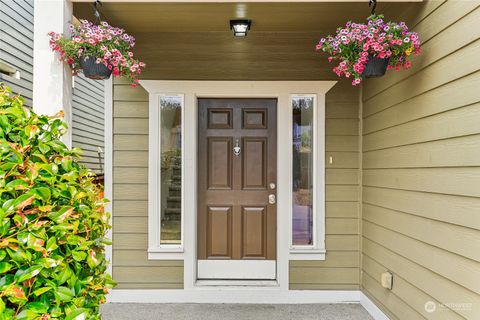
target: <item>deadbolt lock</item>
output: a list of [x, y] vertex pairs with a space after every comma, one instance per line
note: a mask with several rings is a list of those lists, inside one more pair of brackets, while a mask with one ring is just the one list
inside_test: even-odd
[[268, 196], [269, 204], [275, 204], [276, 202], [276, 198], [275, 194], [271, 194]]
[[269, 184], [270, 189], [273, 190], [276, 188], [275, 182], [274, 184], [273, 182]]

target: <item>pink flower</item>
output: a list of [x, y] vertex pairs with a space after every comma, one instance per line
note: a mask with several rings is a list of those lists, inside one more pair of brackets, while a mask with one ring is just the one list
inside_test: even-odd
[[352, 85], [356, 86], [357, 85], [361, 83], [361, 79], [360, 78], [356, 78], [352, 81]]

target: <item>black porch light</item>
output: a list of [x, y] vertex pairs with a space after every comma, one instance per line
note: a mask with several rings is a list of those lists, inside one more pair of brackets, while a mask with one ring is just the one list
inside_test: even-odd
[[251, 20], [245, 19], [241, 19], [237, 20], [230, 20], [230, 29], [232, 30], [235, 37], [245, 37], [250, 29], [251, 25]]

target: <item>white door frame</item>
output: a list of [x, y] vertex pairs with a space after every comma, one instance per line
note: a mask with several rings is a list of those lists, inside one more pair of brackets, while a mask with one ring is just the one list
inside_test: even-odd
[[[197, 150], [198, 98], [277, 98], [277, 171], [283, 173], [277, 175], [277, 284], [269, 288], [288, 292], [289, 280], [289, 260], [293, 259], [289, 247], [290, 222], [291, 164], [291, 143], [284, 143], [291, 140], [291, 131], [284, 128], [291, 128], [291, 112], [290, 99], [292, 94], [317, 94], [317, 107], [319, 111], [319, 119], [324, 121], [325, 95], [328, 90], [335, 85], [336, 81], [185, 81], [143, 80], [139, 83], [150, 93], [150, 118], [149, 122], [150, 130], [158, 129], [158, 120], [155, 124], [155, 116], [152, 112], [158, 109], [158, 96], [162, 94], [180, 94], [184, 95], [183, 132], [183, 143], [182, 162], [184, 195], [190, 195], [188, 201], [182, 201], [183, 237], [183, 249], [176, 252], [169, 250], [162, 252], [161, 248], [149, 253], [149, 259], [173, 259], [184, 260], [184, 291], [198, 290], [206, 288], [197, 284], [197, 257], [196, 253], [197, 243], [197, 228], [196, 224], [197, 210]], [[322, 221], [318, 236], [322, 247], [316, 248], [314, 253], [320, 256], [312, 259], [324, 259], [325, 255], [324, 241], [325, 237], [325, 211], [319, 209], [318, 215]], [[158, 162], [158, 140], [156, 145], [149, 144], [149, 175], [151, 175], [150, 168]], [[317, 185], [317, 193], [324, 205], [324, 169], [320, 174], [322, 179]], [[149, 196], [149, 224], [151, 214], [157, 214], [151, 210], [150, 202], [155, 201], [155, 197]], [[324, 151], [324, 139], [319, 139], [317, 146]], [[208, 289], [215, 290], [223, 290], [218, 285]], [[159, 195], [154, 190], [148, 195]], [[149, 183], [149, 189], [156, 187]], [[321, 133], [325, 132], [322, 127]]]

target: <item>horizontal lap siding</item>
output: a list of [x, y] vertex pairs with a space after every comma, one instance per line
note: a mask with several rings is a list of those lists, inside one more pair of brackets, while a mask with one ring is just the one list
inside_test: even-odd
[[148, 93], [141, 87], [134, 89], [118, 80], [114, 86], [113, 125], [113, 181], [113, 278], [117, 281], [119, 289], [174, 289], [183, 288], [183, 261], [158, 261], [148, 260], [147, 253], [148, 241], [147, 237], [148, 219], [147, 203], [148, 199]]
[[[326, 248], [327, 252], [325, 261], [290, 261], [290, 289], [309, 290], [354, 290], [359, 288], [360, 279], [359, 258], [359, 232], [359, 132], [358, 89], [352, 87], [349, 82], [341, 81], [326, 95], [326, 162]], [[328, 163], [331, 156], [334, 163]]]
[[83, 74], [79, 74], [75, 79], [75, 83], [72, 95], [72, 145], [83, 150], [81, 162], [97, 173], [104, 174], [104, 81], [98, 81], [89, 79], [83, 76]]
[[0, 82], [3, 82], [13, 90], [13, 92], [22, 95], [25, 99], [27, 105], [32, 107], [33, 73], [33, 12], [34, 0], [0, 0], [0, 61], [4, 62], [20, 71], [21, 75], [21, 79], [16, 79], [0, 73]]
[[[183, 288], [183, 262], [173, 261], [148, 261], [147, 256], [147, 245], [148, 133], [148, 95], [141, 87], [134, 90], [127, 85], [117, 83], [114, 88], [114, 197], [113, 210], [114, 218], [113, 271], [114, 277], [119, 283], [119, 288]], [[358, 213], [359, 209], [358, 114], [358, 91], [347, 84], [340, 83], [327, 95], [326, 124], [327, 129], [326, 146], [326, 157], [333, 157], [333, 164], [327, 164], [326, 175], [327, 182], [326, 225], [326, 235], [327, 261], [292, 261], [290, 267], [290, 289], [359, 289], [359, 226]]]
[[[362, 277], [362, 290], [393, 319], [478, 319], [480, 315], [480, 132], [480, 63], [478, 59], [480, 52], [480, 1], [429, 1], [411, 17], [414, 30], [418, 31], [424, 43], [422, 55], [416, 57], [411, 70], [392, 73], [381, 79], [367, 80], [363, 94], [363, 128]], [[380, 274], [389, 269], [394, 275], [393, 291], [383, 289], [380, 284]], [[426, 312], [424, 307], [427, 300], [437, 303], [437, 311], [431, 313]], [[448, 307], [438, 307], [441, 303]]]

